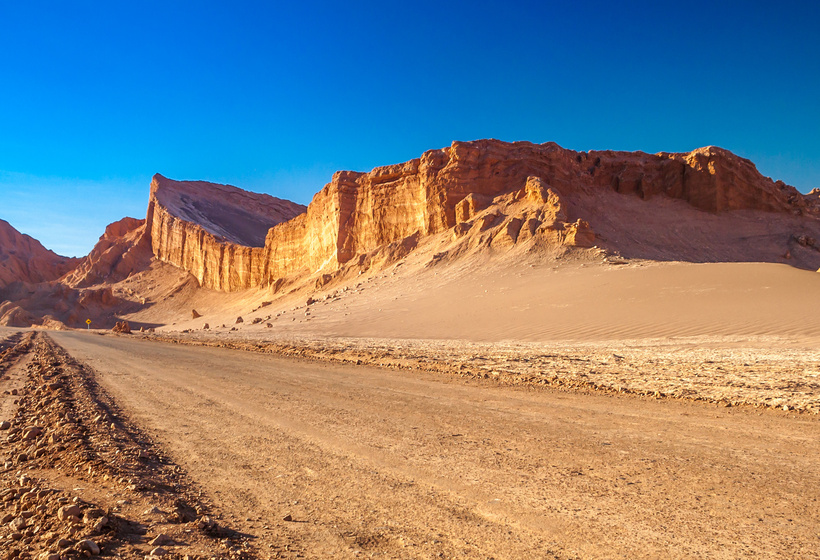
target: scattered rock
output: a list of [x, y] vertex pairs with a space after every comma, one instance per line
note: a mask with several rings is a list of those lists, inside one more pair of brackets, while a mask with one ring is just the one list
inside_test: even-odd
[[239, 324], [244, 322], [243, 318], [240, 316], [236, 318], [235, 324]]
[[165, 534], [161, 533], [148, 542], [152, 546], [160, 546], [170, 544], [173, 540]]
[[88, 551], [92, 555], [100, 555], [100, 548], [93, 540], [87, 539], [78, 543], [76, 547], [79, 551]]
[[167, 550], [161, 547], [157, 547], [153, 549], [152, 549], [150, 553], [150, 556], [161, 557], [159, 556], [164, 556], [168, 554]]
[[79, 518], [81, 514], [80, 508], [76, 505], [69, 505], [60, 507], [57, 512], [58, 519], [65, 520], [71, 517]]
[[192, 319], [196, 319], [201, 317], [203, 316], [194, 309], [192, 309]]
[[36, 438], [42, 434], [42, 430], [38, 427], [30, 427], [25, 430], [23, 436], [23, 440], [31, 440]]
[[207, 323], [206, 322], [203, 326], [203, 330], [209, 330], [210, 328], [209, 324]]
[[129, 324], [126, 320], [121, 322], [117, 322], [113, 328], [112, 331], [116, 333], [127, 334], [131, 334], [131, 329]]
[[0, 421], [0, 430], [8, 430], [11, 426], [10, 422], [6, 421], [2, 421], [1, 423]]
[[197, 522], [197, 528], [201, 530], [208, 530], [213, 529], [216, 525], [215, 521], [208, 516], [202, 516]]

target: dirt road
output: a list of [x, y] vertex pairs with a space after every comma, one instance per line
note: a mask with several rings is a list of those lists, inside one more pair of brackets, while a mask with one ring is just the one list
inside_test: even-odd
[[378, 557], [385, 558], [820, 558], [820, 422], [814, 417], [688, 403], [505, 387], [420, 373], [299, 361], [231, 350], [170, 345], [76, 332], [53, 332], [48, 335], [98, 373], [98, 380], [138, 424], [142, 425], [211, 497], [225, 515], [233, 514], [237, 525], [256, 537], [259, 550], [288, 544], [286, 555], [314, 558]]

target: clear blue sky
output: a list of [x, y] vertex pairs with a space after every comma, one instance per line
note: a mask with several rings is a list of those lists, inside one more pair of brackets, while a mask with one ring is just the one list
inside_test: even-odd
[[107, 223], [126, 216], [144, 217], [150, 178], [156, 171], [172, 178], [222, 182], [307, 203], [337, 169], [368, 170], [375, 166], [404, 161], [457, 140], [493, 137], [505, 140], [555, 141], [567, 148], [685, 152], [704, 145], [720, 145], [754, 161], [762, 172], [806, 191], [820, 184], [820, 3], [812, 1], [681, 3], [647, 2], [203, 2], [55, 2], [0, 2], [0, 216], [61, 254], [87, 254]]

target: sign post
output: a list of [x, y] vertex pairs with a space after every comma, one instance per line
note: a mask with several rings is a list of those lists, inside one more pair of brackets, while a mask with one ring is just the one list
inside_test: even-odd
[[87, 319], [86, 321], [87, 325], [87, 330], [90, 330], [91, 319]]

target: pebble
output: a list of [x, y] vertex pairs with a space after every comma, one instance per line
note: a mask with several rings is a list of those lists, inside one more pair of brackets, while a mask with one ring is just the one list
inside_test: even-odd
[[148, 542], [152, 546], [159, 546], [171, 543], [171, 538], [165, 534], [161, 533]]

